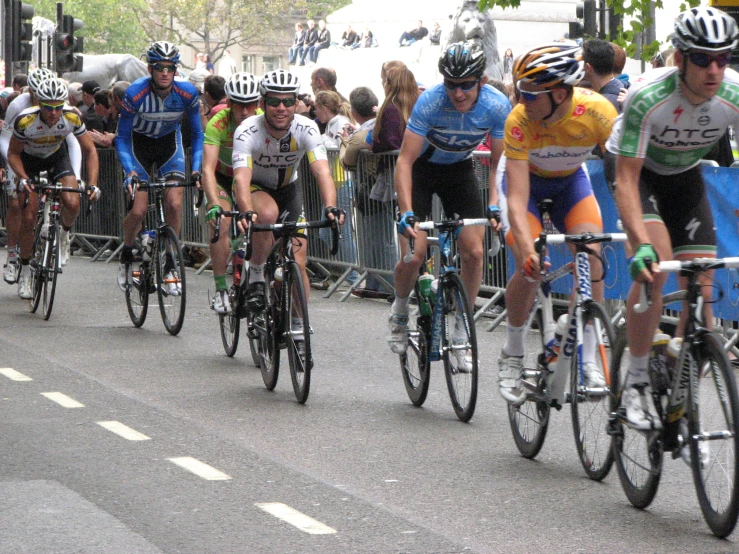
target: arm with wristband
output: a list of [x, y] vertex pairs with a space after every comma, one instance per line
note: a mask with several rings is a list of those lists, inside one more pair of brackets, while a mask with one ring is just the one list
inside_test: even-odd
[[[419, 157], [426, 139], [422, 136], [406, 128], [400, 152], [397, 159], [394, 178], [399, 210], [403, 217], [408, 216], [413, 216], [412, 193], [412, 167], [414, 163]], [[409, 219], [406, 217], [406, 223], [401, 232], [401, 222], [398, 223], [398, 232], [409, 238], [416, 239], [416, 233], [413, 225], [407, 225]]]
[[486, 216], [489, 220], [494, 231], [501, 230], [501, 220], [497, 187], [497, 167], [504, 150], [504, 143], [503, 139], [496, 139], [490, 138], [490, 145], [491, 165], [489, 177], [489, 187], [488, 206]]

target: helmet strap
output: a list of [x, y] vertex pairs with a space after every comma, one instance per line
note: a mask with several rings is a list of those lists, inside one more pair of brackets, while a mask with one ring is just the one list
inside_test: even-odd
[[553, 116], [556, 110], [559, 106], [561, 104], [556, 104], [553, 98], [553, 90], [552, 92], [551, 90], [547, 92], [547, 96], [550, 102], [551, 110], [550, 108], [550, 113], [546, 116], [542, 118], [543, 121], [547, 120]]

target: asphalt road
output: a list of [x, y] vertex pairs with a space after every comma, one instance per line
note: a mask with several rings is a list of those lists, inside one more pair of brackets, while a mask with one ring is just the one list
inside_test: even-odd
[[496, 362], [504, 332], [485, 333], [478, 324], [482, 369], [478, 407], [471, 424], [459, 423], [451, 407], [440, 363], [434, 363], [430, 393], [424, 408], [413, 408], [406, 396], [396, 358], [384, 343], [387, 302], [351, 298], [345, 304], [313, 294], [310, 307], [315, 365], [310, 397], [306, 405], [296, 404], [287, 371], [283, 371], [275, 392], [266, 391], [243, 338], [235, 359], [224, 356], [215, 315], [208, 309], [208, 289], [213, 290], [212, 276], [188, 274], [188, 308], [184, 327], [178, 338], [167, 335], [154, 305], [142, 330], [132, 327], [115, 280], [116, 267], [74, 256], [60, 278], [51, 321], [30, 312], [13, 287], [0, 283], [0, 368], [0, 391], [0, 553], [340, 553], [655, 552], [739, 552], [736, 532], [726, 541], [714, 539], [702, 519], [687, 464], [667, 459], [658, 496], [649, 510], [637, 511], [626, 501], [615, 470], [600, 484], [586, 478], [575, 452], [568, 409], [553, 414], [546, 443], [535, 462], [521, 458], [513, 443], [504, 402], [496, 392]]

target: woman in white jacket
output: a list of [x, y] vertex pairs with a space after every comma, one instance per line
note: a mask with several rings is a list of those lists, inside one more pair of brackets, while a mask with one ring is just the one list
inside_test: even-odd
[[354, 127], [351, 118], [350, 108], [347, 104], [343, 103], [338, 94], [332, 91], [322, 91], [317, 94], [314, 102], [316, 117], [326, 128], [322, 136], [324, 144], [327, 148], [333, 148], [338, 149], [341, 144], [341, 133], [348, 127], [348, 132], [352, 131]]

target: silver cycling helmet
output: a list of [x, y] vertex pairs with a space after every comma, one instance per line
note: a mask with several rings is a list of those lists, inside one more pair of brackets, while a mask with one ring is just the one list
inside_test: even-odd
[[55, 78], [56, 74], [50, 70], [46, 68], [37, 68], [28, 75], [27, 83], [32, 93], [35, 95], [41, 83], [48, 79]]
[[66, 84], [63, 80], [56, 78], [51, 78], [42, 82], [35, 93], [39, 101], [52, 102], [66, 101], [68, 97], [68, 88]]
[[260, 98], [260, 89], [258, 79], [252, 74], [244, 72], [239, 72], [231, 75], [226, 82], [225, 87], [225, 92], [228, 99], [235, 102], [244, 103], [250, 103], [256, 101]]
[[300, 83], [297, 76], [283, 69], [280, 69], [266, 73], [260, 83], [260, 92], [263, 96], [270, 92], [275, 93], [292, 93], [297, 95], [300, 90]]
[[736, 21], [726, 13], [716, 8], [702, 6], [685, 11], [676, 17], [672, 39], [672, 43], [675, 48], [681, 51], [696, 49], [715, 51], [733, 50], [739, 42], [739, 31]]
[[152, 43], [146, 54], [147, 63], [151, 64], [163, 61], [170, 62], [177, 64], [180, 62], [180, 56], [178, 48], [172, 43], [165, 41], [157, 41]]

